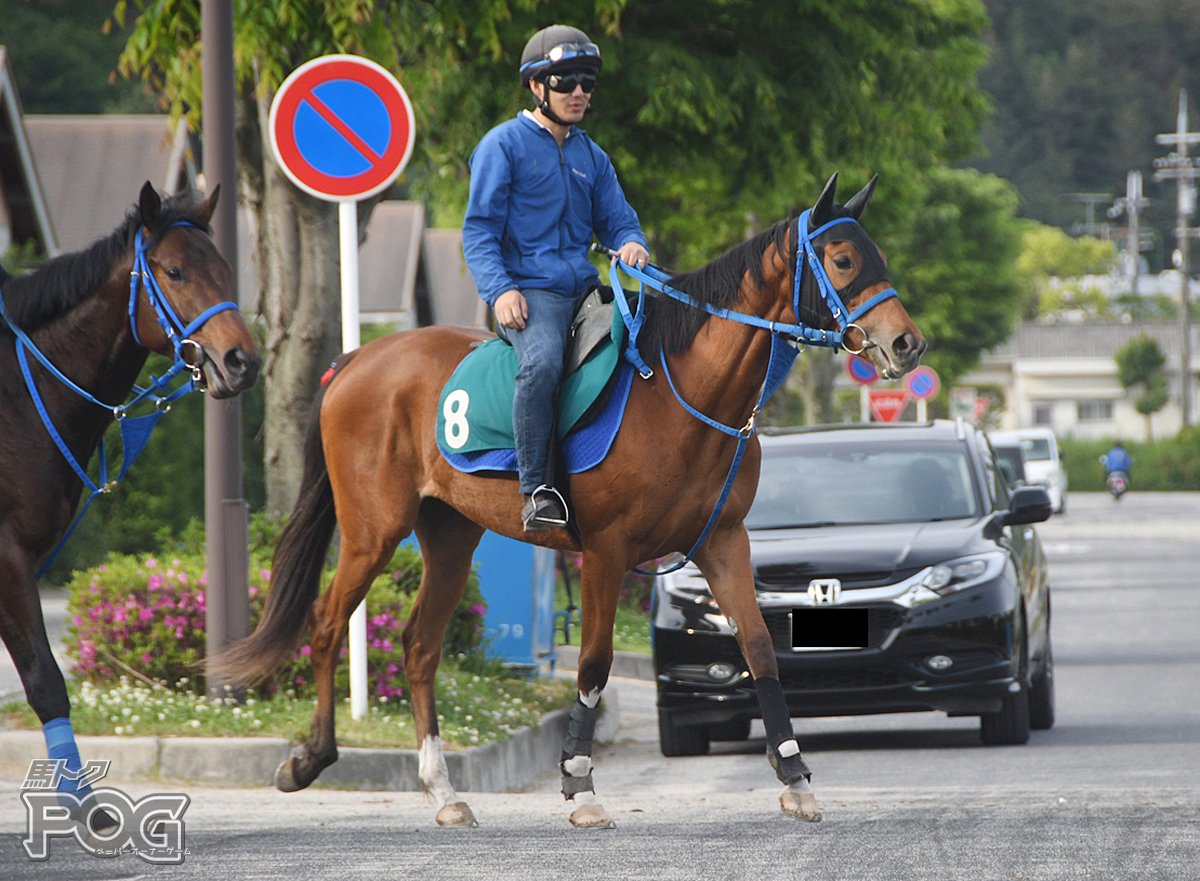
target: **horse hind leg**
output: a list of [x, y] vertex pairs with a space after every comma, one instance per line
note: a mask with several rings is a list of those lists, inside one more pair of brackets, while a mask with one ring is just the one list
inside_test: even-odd
[[484, 529], [436, 499], [426, 499], [422, 505], [416, 529], [423, 557], [423, 572], [417, 598], [403, 634], [406, 674], [410, 689], [410, 701], [419, 744], [419, 778], [425, 790], [437, 805], [436, 822], [443, 826], [477, 826], [469, 805], [460, 798], [450, 780], [440, 738], [434, 685], [447, 625], [462, 598], [470, 571], [472, 556]]
[[314, 623], [311, 640], [311, 653], [317, 697], [308, 740], [277, 768], [275, 786], [285, 792], [297, 791], [310, 785], [325, 768], [337, 761], [338, 755], [335, 730], [335, 675], [341, 648], [351, 614], [365, 598], [372, 582], [385, 568], [393, 553], [397, 542], [382, 540], [367, 543], [355, 540], [354, 535], [343, 531], [341, 552], [332, 584], [316, 603], [313, 610]]

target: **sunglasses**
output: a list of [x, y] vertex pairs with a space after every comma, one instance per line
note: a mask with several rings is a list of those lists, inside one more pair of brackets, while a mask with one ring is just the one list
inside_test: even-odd
[[573, 72], [564, 74], [552, 74], [546, 77], [545, 82], [551, 90], [560, 93], [572, 93], [577, 86], [581, 86], [583, 91], [590, 94], [594, 90], [597, 79], [594, 74], [579, 72]]

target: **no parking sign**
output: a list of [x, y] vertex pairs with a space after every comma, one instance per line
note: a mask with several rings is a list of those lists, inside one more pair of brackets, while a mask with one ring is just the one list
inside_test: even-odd
[[328, 201], [360, 200], [381, 192], [397, 178], [411, 157], [416, 126], [411, 103], [403, 88], [387, 70], [368, 59], [347, 55], [330, 55], [314, 59], [296, 69], [280, 87], [272, 103], [269, 120], [269, 138], [274, 156], [289, 178], [305, 192]]

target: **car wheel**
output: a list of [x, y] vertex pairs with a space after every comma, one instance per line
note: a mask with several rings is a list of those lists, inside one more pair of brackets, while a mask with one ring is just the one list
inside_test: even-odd
[[1022, 640], [1020, 648], [1020, 659], [1016, 681], [1020, 686], [1017, 691], [1006, 693], [1000, 712], [981, 715], [981, 738], [984, 743], [990, 745], [1015, 745], [1027, 743], [1030, 736], [1030, 711], [1029, 692], [1026, 684], [1029, 666], [1027, 642], [1024, 638], [1024, 627], [1022, 622]]
[[1051, 644], [1047, 643], [1046, 657], [1041, 671], [1032, 678], [1029, 697], [1029, 707], [1030, 727], [1034, 730], [1046, 730], [1053, 727], [1055, 720], [1055, 694], [1053, 670], [1053, 656]]
[[708, 730], [710, 741], [744, 741], [750, 737], [751, 721], [748, 717], [743, 719], [735, 719], [722, 724], [711, 726]]
[[703, 727], [683, 726], [676, 725], [668, 712], [660, 708], [658, 712], [659, 720], [660, 750], [665, 757], [705, 755], [709, 752], [710, 738], [708, 729]]

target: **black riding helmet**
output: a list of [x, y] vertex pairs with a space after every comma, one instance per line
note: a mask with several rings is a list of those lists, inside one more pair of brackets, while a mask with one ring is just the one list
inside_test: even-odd
[[599, 74], [602, 67], [599, 48], [579, 29], [563, 25], [554, 25], [536, 32], [527, 43], [523, 52], [519, 69], [522, 85], [527, 88], [531, 79], [541, 81], [550, 74], [570, 70], [584, 70]]

